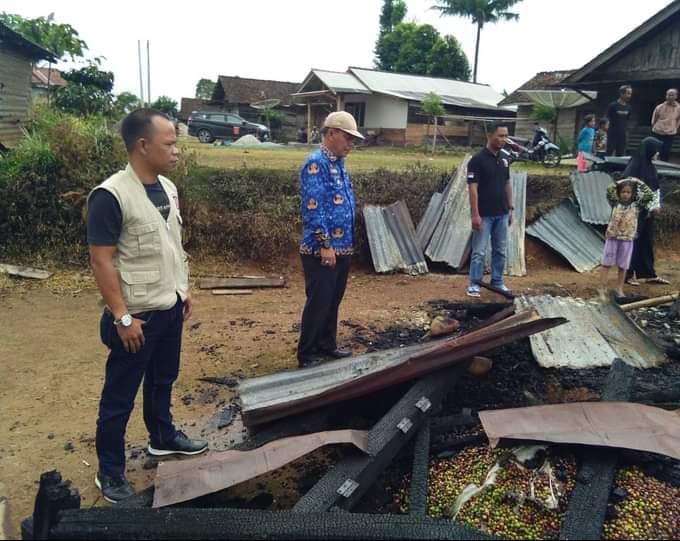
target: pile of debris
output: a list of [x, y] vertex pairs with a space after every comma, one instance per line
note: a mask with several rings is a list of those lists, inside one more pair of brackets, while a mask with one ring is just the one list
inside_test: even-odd
[[[677, 537], [680, 531], [676, 501], [680, 494], [680, 425], [674, 412], [661, 409], [653, 390], [680, 376], [680, 365], [663, 363], [665, 357], [615, 303], [540, 297], [518, 299], [515, 305], [497, 306], [473, 329], [468, 323], [481, 315], [484, 304], [466, 307], [435, 302], [429, 313], [438, 313], [454, 336], [436, 340], [417, 335], [417, 342], [305, 370], [295, 370], [239, 382], [244, 422], [252, 428], [250, 440], [227, 451], [160, 465], [155, 487], [110, 509], [80, 509], [77, 493], [56, 475], [43, 476], [33, 518], [24, 522], [24, 538], [199, 538], [486, 539], [493, 535], [514, 539], [524, 538]], [[267, 511], [215, 507], [225, 489], [276, 469], [322, 447], [336, 449], [333, 466], [321, 471], [290, 510], [281, 510], [275, 494], [259, 494]], [[584, 400], [550, 400], [551, 380], [563, 385], [589, 385], [593, 391]], [[356, 428], [347, 419], [359, 402], [367, 417], [380, 412], [368, 426]], [[578, 312], [591, 327], [574, 350]], [[597, 352], [597, 362], [574, 362], [576, 357]], [[490, 351], [492, 358], [470, 362], [473, 356]], [[388, 390], [394, 398], [384, 407]], [[457, 331], [451, 320], [461, 318]], [[650, 406], [633, 403], [650, 400]], [[471, 403], [476, 409], [461, 409]]]

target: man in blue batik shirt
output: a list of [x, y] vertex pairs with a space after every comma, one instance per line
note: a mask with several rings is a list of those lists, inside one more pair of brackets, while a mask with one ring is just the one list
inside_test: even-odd
[[300, 367], [312, 366], [319, 363], [322, 357], [342, 358], [351, 356], [351, 351], [339, 349], [336, 343], [338, 311], [343, 298], [349, 274], [354, 245], [355, 200], [351, 182], [345, 166], [344, 158], [352, 151], [354, 139], [363, 139], [351, 114], [342, 111], [329, 114], [322, 129], [323, 141], [318, 149], [308, 157], [300, 172], [301, 207], [304, 229], [300, 250], [305, 277], [306, 301], [301, 324], [301, 331], [298, 347], [298, 359]]

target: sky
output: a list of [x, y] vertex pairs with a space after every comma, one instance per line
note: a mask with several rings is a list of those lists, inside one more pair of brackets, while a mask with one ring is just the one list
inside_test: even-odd
[[[151, 78], [151, 98], [167, 95], [178, 101], [183, 97], [194, 97], [196, 82], [202, 78], [216, 79], [219, 74], [297, 82], [301, 82], [312, 68], [345, 71], [348, 66], [373, 68], [373, 51], [377, 37], [382, 0], [206, 0], [196, 4], [171, 0], [156, 2], [121, 0], [113, 2], [85, 2], [68, 0], [3, 0], [1, 10], [29, 18], [54, 13], [57, 22], [71, 24], [88, 44], [90, 57], [104, 57], [102, 67], [115, 73], [115, 93], [123, 91], [140, 92], [137, 42], [150, 40]], [[512, 92], [539, 71], [579, 68], [668, 4], [670, 0], [646, 0], [642, 2], [615, 0], [524, 0], [512, 9], [520, 15], [519, 21], [486, 26], [482, 32], [478, 80], [500, 91]], [[441, 16], [430, 8], [435, 0], [407, 0], [407, 20], [431, 24], [443, 34], [451, 34], [458, 39], [473, 65], [476, 29], [469, 20]], [[144, 92], [147, 93], [146, 60], [144, 56]]]

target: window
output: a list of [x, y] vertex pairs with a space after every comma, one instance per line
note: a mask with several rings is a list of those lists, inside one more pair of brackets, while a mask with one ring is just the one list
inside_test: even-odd
[[363, 127], [365, 122], [365, 112], [366, 106], [365, 102], [358, 102], [356, 103], [347, 103], [345, 106], [345, 110], [352, 115], [355, 119], [357, 123], [358, 127]]
[[226, 121], [231, 124], [240, 124], [244, 121], [239, 116], [233, 115], [227, 115], [226, 117]]
[[223, 122], [224, 120], [224, 115], [218, 114], [210, 114], [209, 116], [208, 114], [208, 119], [212, 121]]

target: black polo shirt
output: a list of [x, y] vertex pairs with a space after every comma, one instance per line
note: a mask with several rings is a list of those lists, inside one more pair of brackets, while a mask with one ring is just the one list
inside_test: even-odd
[[509, 162], [502, 151], [495, 155], [486, 147], [470, 159], [467, 171], [467, 178], [468, 184], [478, 183], [478, 204], [480, 216], [484, 217], [501, 216], [508, 212], [506, 189], [510, 176]]

